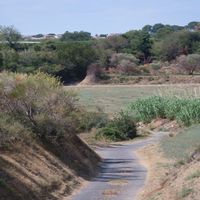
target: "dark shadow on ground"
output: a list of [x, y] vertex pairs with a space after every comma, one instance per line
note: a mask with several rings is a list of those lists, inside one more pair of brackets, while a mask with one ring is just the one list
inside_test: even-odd
[[[141, 180], [140, 176], [138, 175], [133, 175], [137, 173], [138, 174], [146, 172], [146, 170], [141, 170], [133, 169], [133, 166], [132, 168], [131, 163], [134, 163], [135, 159], [104, 159], [101, 163], [100, 172], [98, 176], [91, 181], [104, 182], [108, 182], [114, 180], [128, 180], [126, 181], [133, 180]], [[130, 166], [127, 167], [127, 163], [129, 165], [130, 163]]]
[[44, 148], [48, 151], [52, 153], [58, 158], [68, 167], [78, 176], [79, 176], [87, 180], [89, 180], [96, 175], [98, 166], [101, 159], [92, 149], [77, 136], [76, 135], [72, 135], [67, 138], [65, 138], [57, 143], [51, 143], [48, 141], [47, 143], [43, 142], [44, 146]]
[[[37, 199], [46, 200], [57, 200], [57, 198], [50, 194], [48, 191], [49, 188], [40, 185], [41, 190], [39, 191], [35, 191], [34, 188], [29, 187], [23, 183], [20, 179], [10, 175], [7, 171], [6, 169], [11, 169], [13, 168], [12, 164], [1, 158], [0, 159], [0, 199], [3, 200], [39, 200]], [[22, 176], [26, 175], [21, 171], [18, 169], [13, 169], [18, 171], [17, 172], [17, 173]], [[30, 177], [26, 177], [32, 181], [30, 178]]]

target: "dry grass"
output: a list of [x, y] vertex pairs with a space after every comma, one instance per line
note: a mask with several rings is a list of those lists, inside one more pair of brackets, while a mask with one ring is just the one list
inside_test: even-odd
[[200, 85], [194, 85], [190, 86], [189, 84], [189, 86], [183, 85], [177, 85], [174, 87], [170, 87], [164, 89], [164, 91], [162, 87], [158, 89], [158, 95], [161, 96], [173, 97], [184, 98], [200, 98]]
[[[21, 143], [20, 144], [16, 144], [12, 151], [1, 152], [0, 160], [1, 164], [0, 170], [1, 178], [7, 186], [7, 187], [3, 189], [1, 187], [1, 197], [8, 200], [18, 198], [23, 200], [28, 199], [32, 200], [41, 199], [60, 199], [65, 196], [72, 192], [73, 188], [77, 187], [81, 183], [81, 178], [77, 178], [65, 164], [56, 157], [47, 151], [42, 147], [36, 144], [28, 145]], [[7, 194], [9, 188], [12, 188], [12, 195], [9, 193]]]
[[[200, 162], [195, 160], [191, 162], [184, 165], [179, 166], [179, 168], [173, 168], [169, 161], [166, 160], [159, 152], [157, 147], [153, 146], [149, 146], [139, 152], [139, 155], [144, 157], [144, 163], [149, 170], [149, 175], [144, 189], [139, 195], [138, 200], [164, 200], [168, 199], [173, 200], [183, 199], [192, 200], [200, 200], [200, 193], [199, 189], [200, 185], [200, 180], [199, 176], [193, 176], [194, 172], [197, 172], [200, 167]], [[191, 177], [188, 181], [188, 177]]]
[[[64, 198], [70, 194], [82, 183], [91, 176], [96, 175], [97, 166], [100, 159], [90, 148], [75, 136], [73, 136], [65, 141], [63, 145], [47, 147], [44, 145], [34, 143], [16, 142], [14, 146], [10, 146], [9, 150], [0, 148], [0, 185], [5, 186], [0, 188], [1, 195], [0, 199], [5, 200], [27, 200], [25, 199], [34, 200], [43, 200], [50, 199], [55, 200]], [[13, 191], [11, 196], [9, 191]]]
[[149, 200], [152, 195], [153, 194], [161, 190], [166, 182], [166, 175], [168, 172], [168, 160], [164, 158], [164, 157], [160, 151], [158, 145], [150, 145], [138, 151], [137, 150], [138, 157], [142, 158], [141, 161], [144, 166], [148, 169], [148, 175], [144, 190], [139, 194], [138, 199], [141, 200]]
[[[140, 200], [164, 200], [168, 199], [175, 200], [181, 199], [194, 200], [200, 200], [200, 171], [199, 173], [200, 165], [200, 160], [198, 156], [197, 156], [192, 159], [188, 160], [188, 158], [197, 147], [197, 144], [199, 144], [199, 136], [198, 127], [194, 128], [193, 127], [186, 131], [182, 132], [171, 138], [163, 140], [162, 145], [155, 145], [148, 146], [138, 152], [139, 156], [144, 159], [142, 161], [149, 171], [148, 177], [145, 188], [140, 194], [138, 198]], [[168, 146], [168, 150], [166, 152], [166, 146]], [[162, 146], [165, 144], [165, 147]]]
[[105, 84], [117, 84], [126, 85], [135, 84], [140, 85], [159, 84], [186, 84], [191, 83], [189, 84], [195, 83], [199, 83], [200, 81], [200, 76], [197, 74], [192, 76], [190, 75], [173, 75], [173, 74], [178, 72], [176, 72], [172, 70], [171, 72], [167, 70], [167, 67], [163, 72], [165, 73], [161, 75], [155, 72], [150, 75], [143, 76], [135, 75], [123, 75], [114, 73], [110, 73], [108, 76], [110, 77], [106, 80], [100, 80], [100, 82], [98, 83]]

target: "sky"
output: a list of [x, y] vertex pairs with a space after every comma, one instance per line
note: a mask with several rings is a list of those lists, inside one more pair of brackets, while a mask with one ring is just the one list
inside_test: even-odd
[[95, 0], [19, 0], [0, 0], [0, 25], [14, 25], [22, 34], [27, 35], [42, 33], [63, 33], [66, 31], [82, 31], [80, 30], [91, 32], [93, 35], [98, 34], [122, 33], [130, 30], [143, 28], [142, 27], [147, 24], [152, 25], [156, 23], [185, 25], [192, 21], [200, 21], [200, 0]]

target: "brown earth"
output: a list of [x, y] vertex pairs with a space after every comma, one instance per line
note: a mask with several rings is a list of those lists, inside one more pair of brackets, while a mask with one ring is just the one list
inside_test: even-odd
[[100, 80], [97, 82], [95, 83], [100, 84], [118, 84], [125, 85], [123, 84], [129, 85], [134, 84], [139, 85], [158, 84], [190, 84], [188, 83], [192, 84], [192, 83], [196, 84], [200, 83], [200, 76], [198, 75], [169, 75], [151, 76], [130, 76], [126, 75], [122, 76], [122, 75], [111, 74], [107, 80]]
[[143, 190], [138, 196], [138, 200], [169, 200], [167, 199], [174, 200], [182, 199], [191, 200], [199, 200], [200, 198], [200, 153], [196, 153], [190, 161], [183, 165], [178, 166], [174, 167], [173, 161], [166, 159], [162, 153], [157, 145], [150, 145], [141, 150], [138, 151], [138, 156], [142, 157], [142, 162], [147, 168], [149, 172], [148, 177], [145, 188]]
[[100, 158], [84, 143], [76, 136], [68, 138], [61, 144], [48, 146], [34, 142], [29, 143], [25, 142], [17, 141], [11, 145], [0, 149], [0, 200], [51, 200], [60, 200], [67, 196], [85, 180], [89, 179], [90, 176], [94, 176]]
[[94, 64], [91, 64], [88, 68], [86, 76], [78, 85], [91, 85], [96, 84], [99, 80], [97, 77], [100, 69], [99, 68], [99, 67]]

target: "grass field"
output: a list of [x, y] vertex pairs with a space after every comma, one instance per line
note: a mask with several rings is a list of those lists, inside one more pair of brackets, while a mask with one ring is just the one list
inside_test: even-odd
[[[199, 88], [198, 84], [194, 85], [190, 85], [185, 85], [137, 85], [132, 86], [130, 85], [112, 85], [90, 86], [79, 87], [75, 86], [69, 86], [65, 88], [67, 89], [71, 89], [77, 92], [78, 96], [80, 99], [80, 103], [86, 106], [88, 110], [89, 109], [92, 110], [98, 107], [102, 108], [104, 112], [109, 113], [107, 114], [112, 114], [124, 108], [131, 102], [138, 99], [139, 98], [143, 98], [160, 93], [165, 94], [173, 92], [175, 94], [181, 93], [185, 93], [186, 89], [188, 91], [192, 91], [196, 88], [200, 89]], [[186, 92], [186, 95], [191, 95]]]
[[185, 130], [181, 133], [172, 138], [165, 138], [161, 143], [161, 147], [167, 157], [174, 159], [178, 161], [183, 160], [187, 160], [196, 149], [200, 147], [200, 125], [196, 125]]

